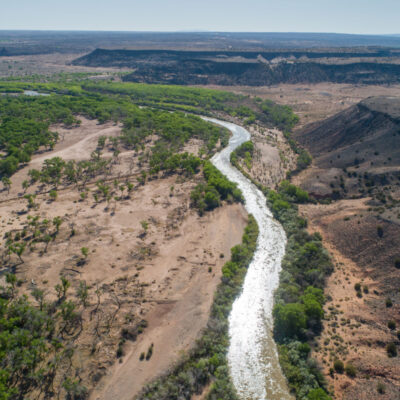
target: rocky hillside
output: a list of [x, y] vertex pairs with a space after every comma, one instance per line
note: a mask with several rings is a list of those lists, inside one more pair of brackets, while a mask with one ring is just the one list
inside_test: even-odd
[[400, 98], [380, 97], [371, 97], [341, 112], [326, 120], [309, 125], [296, 133], [297, 140], [309, 150], [314, 159], [314, 169], [313, 174], [305, 173], [303, 184], [311, 191], [318, 195], [326, 195], [333, 192], [341, 197], [360, 196], [367, 192], [372, 193], [375, 186], [382, 187], [386, 185], [398, 186], [400, 182]]

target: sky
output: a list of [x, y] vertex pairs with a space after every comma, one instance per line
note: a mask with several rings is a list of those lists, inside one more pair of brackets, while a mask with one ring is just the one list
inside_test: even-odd
[[326, 32], [368, 34], [387, 34], [400, 33], [400, 0], [224, 0], [0, 0], [0, 29], [54, 30], [157, 31], [222, 31], [257, 32]]

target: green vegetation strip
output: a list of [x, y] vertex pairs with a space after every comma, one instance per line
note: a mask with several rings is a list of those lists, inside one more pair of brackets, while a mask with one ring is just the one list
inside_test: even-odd
[[239, 159], [246, 159], [246, 153], [253, 151], [250, 142], [246, 142], [232, 153], [231, 162], [266, 195], [268, 205], [276, 219], [282, 224], [288, 239], [285, 256], [282, 262], [282, 269], [279, 286], [275, 294], [275, 304], [273, 312], [274, 322], [274, 336], [277, 343], [280, 363], [291, 390], [299, 400], [327, 400], [331, 399], [327, 393], [325, 380], [315, 360], [310, 357], [311, 348], [309, 344], [321, 331], [324, 314], [323, 305], [325, 301], [323, 290], [326, 278], [334, 269], [329, 255], [322, 245], [322, 238], [318, 233], [311, 235], [307, 233], [307, 221], [298, 215], [298, 204], [311, 201], [307, 192], [286, 181], [282, 181], [277, 191], [266, 188], [254, 180], [240, 165]]
[[165, 376], [147, 386], [137, 398], [142, 399], [190, 399], [192, 395], [201, 393], [202, 389], [211, 382], [211, 386], [206, 398], [210, 399], [233, 400], [237, 399], [237, 395], [231, 382], [226, 355], [229, 343], [228, 328], [228, 318], [233, 302], [239, 294], [246, 274], [247, 268], [252, 259], [256, 246], [258, 234], [258, 226], [253, 216], [249, 215], [249, 220], [242, 239], [242, 244], [233, 247], [231, 251], [231, 260], [226, 263], [223, 268], [223, 275], [214, 299], [209, 320], [206, 328], [192, 351]]
[[325, 390], [326, 386], [325, 380], [316, 363], [310, 356], [311, 347], [308, 343], [319, 334], [322, 328], [322, 320], [324, 316], [323, 305], [325, 300], [323, 292], [326, 277], [333, 271], [333, 265], [329, 255], [322, 245], [321, 237], [318, 233], [311, 235], [306, 230], [307, 224], [306, 220], [298, 216], [297, 204], [309, 201], [307, 192], [283, 180], [277, 191], [267, 190], [267, 202], [274, 216], [284, 227], [288, 239], [285, 256], [282, 263], [282, 270], [279, 287], [275, 295], [275, 304], [273, 312], [274, 320], [274, 336], [277, 342], [281, 365], [290, 387], [295, 394], [297, 399], [330, 399]]

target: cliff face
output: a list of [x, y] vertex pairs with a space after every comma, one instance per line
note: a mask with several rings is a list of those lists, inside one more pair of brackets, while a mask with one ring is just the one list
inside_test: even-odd
[[[128, 81], [150, 83], [166, 83], [186, 85], [201, 84], [265, 86], [283, 83], [313, 83], [326, 82], [364, 84], [383, 84], [400, 82], [400, 64], [396, 64], [393, 57], [385, 53], [349, 53], [290, 51], [251, 52], [245, 51], [187, 51], [165, 50], [110, 50], [96, 49], [95, 51], [74, 61], [74, 65], [81, 65], [97, 67], [121, 67], [135, 69], [132, 73], [124, 76], [124, 80]], [[380, 57], [385, 57], [386, 63], [374, 61]]]

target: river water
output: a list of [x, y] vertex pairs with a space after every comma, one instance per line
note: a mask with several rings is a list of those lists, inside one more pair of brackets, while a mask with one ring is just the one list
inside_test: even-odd
[[273, 219], [271, 212], [266, 205], [266, 199], [262, 192], [236, 169], [230, 163], [230, 153], [244, 142], [250, 140], [250, 133], [242, 127], [235, 124], [208, 118], [204, 119], [227, 128], [232, 132], [232, 136], [227, 147], [213, 157], [211, 161], [228, 179], [237, 184], [245, 199], [245, 209], [254, 216], [259, 226], [259, 235], [256, 250], [253, 259], [248, 268], [241, 294], [234, 302], [229, 319], [229, 329], [230, 343], [228, 353], [228, 361], [232, 380], [241, 400], [292, 400], [287, 384], [280, 367], [276, 346], [272, 334], [272, 320], [273, 294], [279, 283], [279, 274], [281, 267], [281, 262], [285, 252], [286, 236], [282, 226]]

